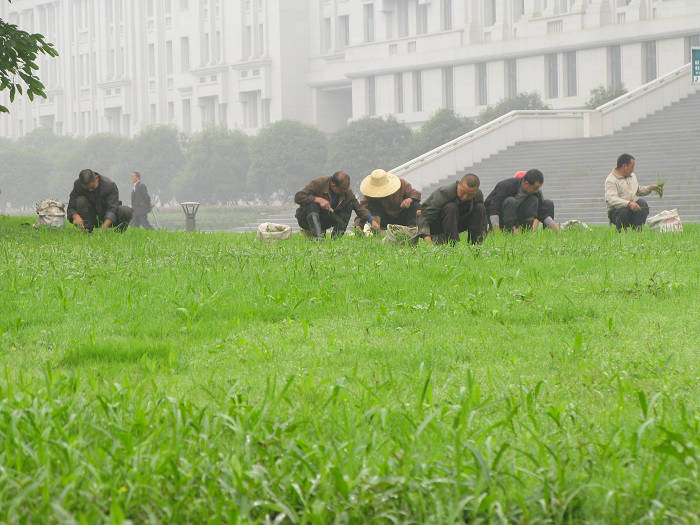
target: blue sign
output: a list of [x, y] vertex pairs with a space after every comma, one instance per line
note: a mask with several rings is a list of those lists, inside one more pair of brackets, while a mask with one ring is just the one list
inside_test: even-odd
[[693, 83], [700, 83], [700, 47], [693, 47], [691, 50], [691, 63], [693, 79]]

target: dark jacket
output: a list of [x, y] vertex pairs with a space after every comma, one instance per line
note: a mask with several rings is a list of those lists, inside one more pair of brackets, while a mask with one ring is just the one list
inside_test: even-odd
[[77, 212], [76, 207], [76, 199], [81, 196], [86, 197], [88, 201], [96, 210], [97, 218], [101, 221], [109, 220], [116, 224], [117, 220], [117, 210], [122, 203], [119, 199], [119, 194], [117, 186], [112, 180], [95, 172], [99, 177], [99, 186], [92, 192], [85, 190], [80, 183], [79, 179], [75, 181], [73, 190], [70, 193], [67, 211], [67, 215], [70, 219]]
[[131, 204], [133, 209], [134, 215], [147, 215], [151, 209], [151, 200], [146, 185], [139, 180], [133, 187], [131, 194]]
[[[394, 193], [386, 197], [380, 198], [375, 198], [363, 196], [359, 204], [369, 209], [371, 201], [378, 201], [386, 213], [389, 217], [383, 218], [382, 223], [388, 223], [385, 219], [394, 218], [400, 215], [403, 210], [400, 205], [406, 198], [410, 198], [417, 202], [421, 200], [421, 193], [413, 188], [409, 182], [401, 178], [400, 180], [401, 184], [400, 188]], [[356, 226], [362, 227], [365, 221], [357, 217], [355, 221]]]
[[[501, 216], [503, 212], [503, 201], [508, 197], [515, 197], [520, 190], [523, 178], [509, 178], [499, 182], [488, 196], [485, 202], [487, 212], [487, 216], [497, 215]], [[542, 214], [542, 208], [544, 199], [541, 190], [535, 194], [538, 200], [538, 214]]]
[[[314, 179], [303, 189], [296, 193], [294, 201], [301, 206], [305, 206], [314, 202], [315, 197], [321, 197], [331, 202], [330, 187], [330, 183], [331, 177], [326, 176]], [[334, 209], [334, 214], [340, 217], [346, 217], [348, 221], [353, 209], [359, 218], [366, 221], [370, 215], [366, 207], [359, 203], [351, 189], [348, 189], [345, 194], [340, 196], [340, 200]]]
[[458, 197], [457, 192], [457, 182], [436, 189], [430, 196], [421, 206], [417, 219], [418, 232], [420, 236], [431, 236], [431, 225], [437, 225], [441, 220], [441, 214], [443, 209], [448, 203], [457, 202], [459, 206], [460, 216], [471, 214], [475, 204], [484, 203], [483, 193], [479, 189], [473, 198], [462, 202]]

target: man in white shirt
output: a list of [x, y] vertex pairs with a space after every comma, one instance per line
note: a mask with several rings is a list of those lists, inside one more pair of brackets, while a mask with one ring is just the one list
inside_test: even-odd
[[618, 231], [624, 228], [632, 227], [639, 231], [645, 223], [649, 213], [649, 208], [647, 202], [639, 197], [648, 195], [653, 191], [657, 191], [662, 187], [656, 184], [645, 186], [640, 186], [634, 172], [635, 158], [628, 154], [622, 154], [617, 161], [617, 166], [608, 176], [605, 181], [605, 198], [610, 222], [615, 225]]

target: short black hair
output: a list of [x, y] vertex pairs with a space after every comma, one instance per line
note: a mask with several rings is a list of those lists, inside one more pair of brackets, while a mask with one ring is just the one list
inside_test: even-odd
[[480, 180], [477, 175], [472, 173], [468, 173], [463, 176], [460, 181], [462, 184], [466, 184], [467, 186], [472, 188], [480, 186]]
[[620, 155], [617, 160], [617, 164], [616, 168], [621, 168], [625, 165], [629, 165], [631, 161], [635, 159], [635, 157], [629, 154], [624, 154]]
[[140, 172], [136, 171], [132, 171], [132, 174], [136, 175], [136, 176], [139, 180], [141, 179], [141, 175]]
[[533, 185], [537, 183], [543, 184], [544, 180], [543, 174], [540, 170], [536, 169], [531, 169], [524, 175], [523, 180], [529, 183], [529, 185]]
[[96, 174], [93, 170], [89, 169], [85, 169], [80, 172], [78, 177], [81, 185], [87, 185], [91, 183], [96, 180]]
[[349, 184], [349, 175], [346, 173], [342, 171], [336, 171], [331, 177], [331, 182], [336, 186], [342, 186], [346, 180], [347, 180]]

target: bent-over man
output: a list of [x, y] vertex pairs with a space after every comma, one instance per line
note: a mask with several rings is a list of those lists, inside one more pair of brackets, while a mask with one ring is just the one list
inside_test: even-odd
[[85, 169], [80, 172], [69, 197], [67, 212], [68, 220], [75, 225], [90, 232], [98, 225], [104, 230], [112, 227], [120, 231], [126, 230], [133, 215], [132, 209], [127, 206], [123, 206], [120, 200], [117, 186], [112, 180], [89, 169]]
[[[371, 217], [375, 219], [381, 228], [385, 230], [388, 224], [394, 224], [413, 227], [416, 223], [416, 214], [420, 203], [421, 193], [413, 188], [409, 182], [381, 169], [377, 169], [363, 179], [360, 189], [363, 196], [359, 204], [369, 210]], [[354, 223], [357, 228], [362, 229], [366, 221], [357, 216]]]
[[434, 238], [439, 242], [446, 241], [452, 244], [459, 242], [461, 232], [467, 231], [469, 241], [473, 244], [482, 243], [485, 231], [486, 219], [483, 195], [479, 188], [481, 180], [474, 174], [466, 174], [457, 182], [436, 189], [421, 206], [418, 212], [417, 223], [419, 236], [428, 244], [432, 243]]
[[663, 185], [656, 184], [645, 186], [640, 186], [634, 171], [636, 159], [631, 155], [623, 153], [617, 160], [617, 167], [610, 172], [605, 181], [605, 197], [609, 220], [620, 232], [622, 228], [634, 227], [634, 229], [641, 230], [649, 214], [649, 208], [647, 202], [639, 197], [648, 195], [653, 191], [659, 191]]
[[540, 222], [555, 231], [559, 231], [559, 227], [554, 221], [554, 202], [544, 199], [541, 190], [544, 180], [542, 172], [536, 169], [531, 169], [519, 178], [509, 178], [499, 182], [485, 200], [485, 204], [491, 226], [495, 230], [500, 230], [502, 224], [506, 230], [516, 232], [521, 227], [528, 227], [534, 231], [538, 226]]
[[344, 172], [336, 172], [332, 176], [321, 177], [314, 179], [303, 189], [296, 193], [294, 202], [300, 205], [295, 214], [299, 225], [303, 229], [310, 232], [313, 237], [317, 239], [324, 238], [326, 229], [333, 228], [331, 237], [338, 237], [343, 235], [349, 222], [353, 209], [360, 219], [370, 222], [373, 229], [379, 229], [379, 225], [370, 215], [369, 211], [359, 203], [350, 187], [350, 176]]
[[152, 207], [151, 199], [146, 186], [141, 180], [141, 176], [139, 172], [131, 172], [131, 180], [133, 184], [131, 195], [131, 201], [133, 212], [133, 218], [131, 222], [133, 226], [146, 228], [152, 230], [153, 226], [149, 223], [147, 215], [151, 211]]

